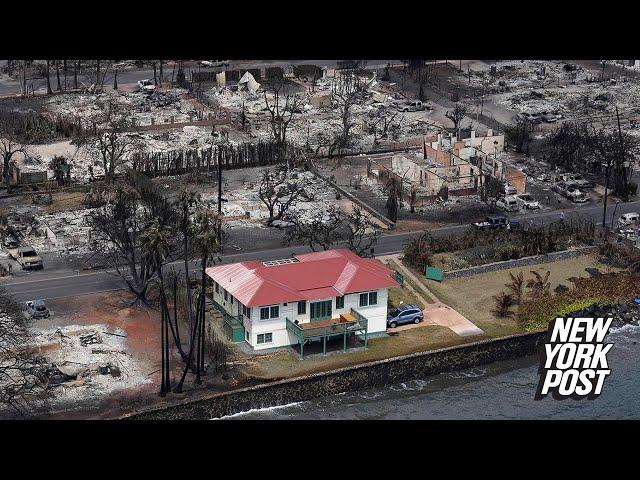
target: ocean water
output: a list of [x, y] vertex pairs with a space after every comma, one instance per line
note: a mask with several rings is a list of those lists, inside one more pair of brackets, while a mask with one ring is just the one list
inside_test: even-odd
[[310, 401], [240, 413], [226, 418], [235, 420], [300, 419], [320, 420], [325, 419], [397, 419], [574, 419], [640, 419], [640, 326], [626, 326], [619, 329], [611, 329], [606, 341], [615, 343], [607, 357], [612, 371], [605, 381], [602, 394], [594, 400], [556, 400], [550, 397], [537, 401], [534, 397], [539, 378], [539, 357], [535, 356], [500, 362], [467, 370], [422, 378], [374, 389], [346, 393]]

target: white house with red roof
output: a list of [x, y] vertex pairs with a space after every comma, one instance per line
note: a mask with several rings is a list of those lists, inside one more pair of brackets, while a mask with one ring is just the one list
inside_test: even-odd
[[271, 261], [250, 261], [209, 267], [205, 271], [213, 282], [213, 300], [228, 313], [242, 323], [245, 341], [255, 349], [260, 349], [300, 344], [302, 349], [307, 339], [324, 341], [326, 350], [326, 339], [343, 335], [346, 349], [348, 335], [354, 333], [366, 336], [386, 331], [388, 288], [398, 286], [391, 270], [375, 259], [362, 258], [347, 249], [334, 249], [321, 252], [297, 255], [293, 258]]

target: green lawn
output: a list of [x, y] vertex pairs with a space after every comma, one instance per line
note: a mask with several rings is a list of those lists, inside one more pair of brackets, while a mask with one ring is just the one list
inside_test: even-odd
[[599, 262], [596, 255], [586, 255], [570, 259], [526, 267], [520, 267], [475, 275], [468, 277], [445, 280], [441, 283], [427, 279], [423, 280], [430, 290], [442, 301], [458, 311], [484, 331], [489, 336], [496, 337], [523, 332], [514, 317], [500, 318], [494, 315], [491, 311], [494, 307], [493, 296], [506, 289], [504, 284], [509, 282], [509, 273], [517, 274], [522, 271], [525, 276], [525, 282], [531, 276], [530, 271], [535, 270], [544, 273], [549, 269], [550, 273], [551, 291], [560, 283], [570, 287], [569, 277], [588, 277], [589, 275], [584, 269], [588, 267], [595, 267], [604, 273], [615, 270]]

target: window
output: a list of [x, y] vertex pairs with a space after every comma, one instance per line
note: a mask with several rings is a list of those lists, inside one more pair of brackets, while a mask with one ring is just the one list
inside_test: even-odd
[[270, 307], [262, 307], [260, 310], [260, 320], [264, 320], [272, 318], [278, 318], [279, 316], [279, 306], [272, 306]]
[[340, 309], [344, 308], [344, 296], [340, 296], [336, 297], [336, 309]]
[[219, 284], [217, 283], [215, 283], [215, 292], [218, 293], [219, 293]]
[[251, 316], [251, 308], [246, 306], [242, 305], [242, 314], [248, 318], [252, 317]]
[[367, 293], [361, 293], [359, 297], [359, 306], [362, 307], [377, 305], [377, 292], [369, 292]]
[[298, 304], [298, 315], [302, 315], [306, 314], [306, 306], [307, 302], [305, 301], [299, 301]]
[[272, 333], [267, 333], [263, 334], [258, 334], [257, 337], [257, 342], [258, 344], [271, 343], [272, 341]]
[[377, 292], [370, 292], [369, 295], [369, 305], [377, 305]]
[[232, 294], [230, 299], [231, 301], [231, 305], [235, 304], [234, 303], [234, 298]]
[[366, 293], [362, 293], [364, 294], [360, 294], [359, 299], [359, 306], [362, 307], [368, 306], [368, 294]]
[[228, 294], [226, 290], [224, 292], [224, 301], [227, 301], [228, 299]]
[[327, 301], [315, 302], [310, 303], [310, 317], [311, 321], [317, 320], [321, 320], [331, 318], [332, 312], [332, 300]]
[[245, 331], [245, 337], [246, 341], [249, 341], [249, 332], [247, 331]]
[[248, 307], [246, 309], [246, 317], [249, 318], [251, 317], [251, 309], [252, 308]]

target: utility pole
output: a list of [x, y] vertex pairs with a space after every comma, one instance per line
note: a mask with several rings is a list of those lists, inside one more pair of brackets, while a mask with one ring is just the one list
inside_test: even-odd
[[[221, 219], [222, 215], [222, 157], [223, 151], [217, 151], [218, 189], [218, 213]], [[222, 230], [220, 227], [218, 230], [218, 245], [222, 253]], [[213, 138], [213, 142], [215, 145], [215, 123], [213, 123], [212, 128], [211, 134]]]
[[[622, 167], [622, 170], [624, 174], [624, 180], [626, 184], [626, 170], [625, 152], [620, 122], [619, 113], [617, 105], [616, 106], [616, 113], [618, 129], [620, 148], [620, 159]], [[625, 186], [624, 194], [626, 199], [627, 192], [626, 185]]]
[[[613, 157], [608, 159], [605, 174], [605, 182], [604, 203], [603, 212], [602, 227], [606, 229], [606, 217], [607, 203], [609, 182], [610, 172], [613, 161]], [[620, 155], [622, 156], [622, 160], [624, 163], [624, 151], [621, 130], [618, 107], [616, 105], [616, 113], [620, 145]]]

